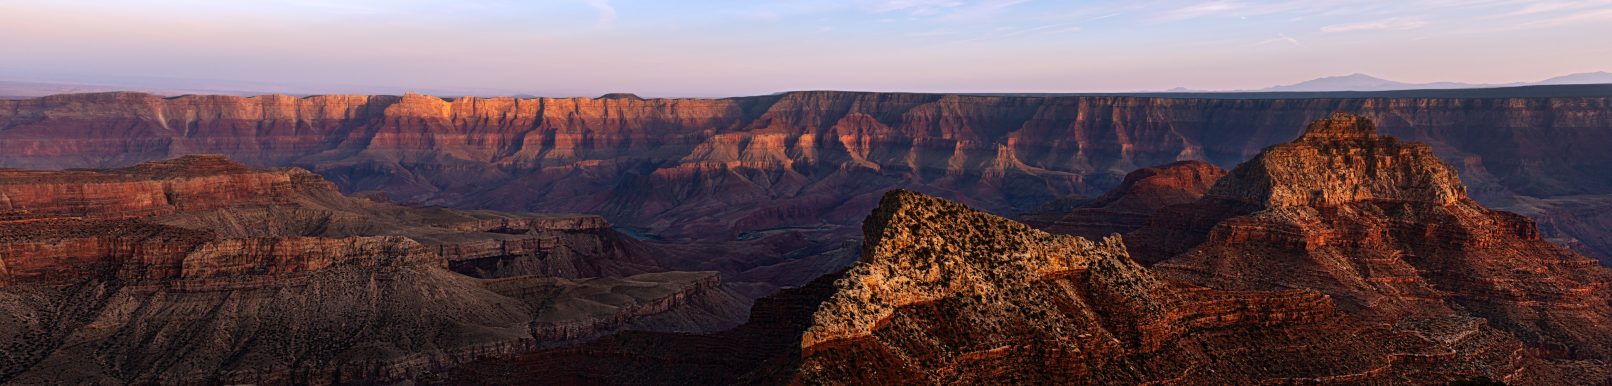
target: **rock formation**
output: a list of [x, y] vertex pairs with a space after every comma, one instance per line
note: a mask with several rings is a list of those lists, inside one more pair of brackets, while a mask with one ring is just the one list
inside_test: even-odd
[[[651, 248], [617, 232], [602, 217], [585, 215], [517, 215], [494, 212], [405, 207], [346, 197], [317, 175], [302, 169], [255, 170], [217, 155], [199, 155], [136, 165], [132, 167], [106, 171], [77, 170], [61, 172], [0, 169], [0, 220], [32, 220], [56, 219], [101, 220], [133, 219], [180, 228], [208, 231], [220, 237], [237, 238], [289, 236], [329, 237], [374, 236], [406, 236], [445, 257], [456, 270], [482, 278], [536, 274], [574, 278], [624, 275], [665, 270]], [[27, 262], [11, 261], [13, 267]], [[65, 250], [84, 250], [65, 246]]]
[[[518, 215], [494, 212], [412, 208], [341, 196], [326, 180], [300, 169], [256, 170], [218, 156], [193, 156], [112, 170], [31, 171], [0, 170], [0, 316], [0, 383], [55, 384], [359, 383], [408, 379], [482, 357], [577, 343], [623, 329], [705, 332], [733, 326], [741, 318], [750, 296], [723, 284], [716, 272], [664, 272], [643, 246], [615, 233], [597, 216]], [[462, 270], [501, 278], [485, 281], [450, 271], [447, 267], [488, 260], [513, 261], [499, 270]]]
[[1054, 201], [1018, 218], [1026, 224], [1053, 233], [1075, 235], [1091, 239], [1100, 239], [1112, 234], [1131, 232], [1144, 226], [1155, 211], [1168, 206], [1193, 202], [1205, 194], [1218, 179], [1226, 174], [1225, 170], [1202, 161], [1182, 161], [1162, 166], [1139, 169], [1128, 174], [1118, 187], [1095, 199], [1066, 198]]
[[1513, 335], [1479, 318], [1455, 315], [1388, 322], [1340, 306], [1334, 297], [1314, 289], [1216, 290], [1174, 280], [1131, 261], [1118, 237], [1099, 241], [1047, 233], [957, 204], [911, 192], [889, 193], [866, 222], [863, 259], [847, 271], [758, 302], [748, 323], [732, 331], [703, 335], [624, 334], [586, 344], [473, 364], [453, 372], [446, 383], [486, 382], [509, 385], [511, 377], [544, 376], [562, 383], [645, 384], [715, 383], [784, 384], [1436, 384], [1485, 376], [1519, 384], [1592, 384], [1612, 379], [1605, 362], [1559, 360], [1546, 357]]
[[[581, 345], [470, 365], [449, 377], [457, 382], [485, 381], [503, 374], [544, 374], [579, 383], [671, 384], [681, 382], [843, 384], [1066, 383], [1089, 384], [1437, 384], [1482, 377], [1517, 384], [1598, 384], [1612, 381], [1607, 330], [1612, 300], [1608, 269], [1542, 240], [1525, 217], [1486, 209], [1469, 198], [1452, 169], [1435, 158], [1429, 146], [1379, 135], [1370, 120], [1342, 113], [1312, 124], [1298, 140], [1268, 149], [1228, 174], [1190, 163], [1140, 171], [1099, 201], [1103, 207], [1158, 209], [1144, 228], [1100, 241], [1050, 234], [949, 201], [904, 191], [889, 192], [865, 222], [861, 260], [848, 270], [758, 303], [750, 322], [734, 331], [705, 335], [628, 334]], [[1152, 269], [1130, 259], [1128, 250], [1159, 254]], [[713, 356], [698, 353], [684, 344], [733, 354]]]
[[1533, 360], [1510, 355], [1522, 347], [1479, 322], [1453, 321], [1418, 329], [1363, 322], [1335, 308], [1331, 297], [1308, 289], [1222, 292], [1165, 279], [1129, 259], [1118, 237], [1096, 242], [1074, 237], [1053, 235], [935, 198], [904, 192], [892, 192], [867, 221], [868, 241], [863, 259], [835, 284], [836, 291], [820, 307], [802, 338], [803, 360], [795, 379], [805, 383], [1089, 383], [1093, 384], [1308, 383], [1439, 383], [1473, 374], [1498, 376], [1521, 372], [1535, 377]]
[[[1525, 344], [1531, 353], [1566, 368], [1612, 359], [1612, 271], [1589, 259], [1542, 240], [1533, 222], [1520, 215], [1487, 209], [1470, 198], [1453, 169], [1436, 158], [1429, 146], [1377, 134], [1375, 125], [1363, 117], [1341, 114], [1316, 122], [1296, 141], [1271, 147], [1220, 180], [1200, 201], [1162, 210], [1147, 227], [1129, 234], [1131, 249], [1165, 276], [1209, 287], [1228, 290], [1315, 289], [1332, 297], [1341, 309], [1364, 320], [1405, 324], [1426, 320], [1477, 320]], [[1522, 377], [1510, 374], [1502, 378], [1512, 382]]]
[[[729, 99], [550, 98], [436, 98], [427, 96], [175, 97], [110, 92], [0, 102], [0, 167], [93, 167], [112, 170], [0, 171], [0, 323], [5, 354], [0, 380], [32, 381], [60, 371], [79, 382], [297, 382], [378, 380], [490, 355], [594, 338], [614, 329], [651, 325], [693, 331], [708, 329], [742, 299], [805, 283], [862, 256], [840, 281], [784, 292], [745, 327], [713, 335], [631, 333], [474, 369], [528, 371], [526, 365], [617, 371], [597, 381], [647, 382], [655, 374], [682, 374], [697, 381], [1144, 382], [1436, 383], [1473, 375], [1524, 383], [1596, 383], [1608, 380], [1608, 274], [1593, 261], [1548, 243], [1547, 238], [1593, 254], [1612, 250], [1601, 209], [1612, 195], [1609, 98], [1504, 98], [1208, 99], [1101, 96], [999, 96], [802, 92]], [[889, 189], [923, 191], [996, 213], [1018, 213], [1071, 194], [1088, 195], [1118, 186], [1116, 194], [1077, 204], [1072, 217], [1033, 212], [1027, 219], [1077, 235], [1133, 231], [1101, 242], [1054, 236], [959, 206]], [[698, 354], [657, 342], [690, 342], [696, 348], [755, 342], [758, 350], [731, 357]], [[1227, 166], [1255, 157], [1202, 190], [1219, 172], [1198, 162], [1119, 177], [1139, 167], [1194, 159]], [[222, 153], [251, 165], [306, 167], [263, 172], [213, 156], [131, 165], [197, 153]], [[598, 214], [544, 215], [406, 207], [388, 201], [465, 208]], [[1286, 145], [1304, 123], [1337, 111], [1360, 113], [1323, 120]], [[877, 206], [872, 226], [858, 236], [851, 227]], [[242, 327], [256, 315], [282, 315], [288, 319]], [[1380, 135], [1370, 118], [1415, 144]], [[196, 353], [167, 359], [139, 355], [173, 350]], [[200, 328], [194, 340], [158, 339]], [[1477, 200], [1539, 219], [1486, 209]], [[269, 353], [240, 349], [266, 341]], [[117, 364], [97, 358], [144, 358]]]

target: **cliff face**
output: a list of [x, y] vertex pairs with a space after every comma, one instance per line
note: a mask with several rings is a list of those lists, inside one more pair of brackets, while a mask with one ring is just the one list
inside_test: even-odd
[[1222, 179], [1199, 201], [1161, 211], [1148, 226], [1129, 235], [1132, 247], [1165, 276], [1226, 290], [1316, 289], [1333, 297], [1343, 310], [1364, 319], [1396, 322], [1473, 318], [1514, 336], [1545, 359], [1605, 361], [1612, 352], [1612, 272], [1592, 260], [1545, 241], [1532, 221], [1520, 215], [1488, 209], [1470, 199], [1453, 169], [1436, 158], [1429, 146], [1377, 134], [1375, 125], [1365, 118], [1344, 114], [1314, 123], [1298, 140], [1269, 148]]
[[[34, 171], [0, 170], [0, 341], [0, 383], [39, 384], [119, 383], [154, 384], [262, 383], [266, 384], [357, 383], [405, 380], [488, 355], [502, 355], [573, 343], [624, 329], [697, 332], [728, 328], [741, 320], [749, 298], [723, 283], [717, 272], [665, 272], [648, 248], [616, 233], [599, 216], [521, 215], [495, 212], [413, 208], [342, 196], [333, 186], [313, 173], [298, 169], [256, 170], [218, 156], [192, 156], [112, 170]], [[497, 271], [459, 269], [498, 280], [482, 280], [448, 270], [490, 259], [508, 263]]]
[[[256, 170], [218, 155], [198, 155], [103, 171], [77, 170], [60, 172], [0, 169], [0, 220], [12, 220], [19, 224], [40, 221], [81, 221], [75, 225], [47, 225], [64, 233], [102, 221], [138, 219], [167, 226], [123, 226], [124, 230], [142, 234], [155, 232], [168, 239], [178, 234], [204, 232], [231, 238], [262, 238], [288, 236], [348, 237], [359, 236], [406, 236], [447, 259], [455, 270], [480, 277], [500, 277], [535, 274], [573, 278], [613, 276], [662, 271], [660, 258], [647, 246], [613, 230], [611, 224], [598, 215], [522, 215], [483, 211], [460, 211], [441, 209], [416, 209], [341, 196], [334, 185], [303, 169]], [[14, 256], [0, 257], [21, 271], [32, 263], [20, 260], [34, 256], [109, 256], [96, 248], [127, 248], [138, 243], [110, 243], [129, 237], [111, 238], [104, 231], [78, 245], [51, 245], [52, 253], [18, 251]], [[53, 269], [64, 269], [60, 264], [46, 262]]]
[[384, 190], [399, 199], [465, 207], [602, 214], [617, 222], [673, 238], [727, 239], [748, 232], [786, 227], [856, 224], [884, 190], [903, 187], [946, 195], [997, 213], [1024, 210], [1067, 194], [1094, 194], [1115, 186], [1123, 174], [1142, 166], [1197, 159], [1228, 167], [1249, 158], [1262, 147], [1290, 139], [1303, 124], [1335, 111], [1356, 112], [1394, 129], [1390, 134], [1431, 144], [1435, 153], [1454, 162], [1480, 200], [1510, 206], [1517, 196], [1612, 195], [1612, 179], [1600, 172], [1612, 159], [1601, 147], [1612, 142], [1611, 98], [1365, 99], [1183, 99], [1120, 97], [1017, 97], [825, 92], [799, 92], [769, 96], [725, 99], [552, 99], [462, 98], [449, 101], [421, 95], [390, 96], [252, 97], [190, 96], [169, 98], [127, 93], [68, 95], [0, 103], [0, 166], [41, 168], [114, 167], [190, 153], [222, 153], [256, 167], [297, 165], [315, 171], [349, 191]]

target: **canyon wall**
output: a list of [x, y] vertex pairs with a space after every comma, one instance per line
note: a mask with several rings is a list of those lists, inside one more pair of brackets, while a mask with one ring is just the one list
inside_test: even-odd
[[[1603, 151], [1612, 141], [1612, 97], [1513, 98], [1189, 99], [1111, 96], [984, 96], [839, 92], [796, 92], [765, 96], [719, 99], [460, 98], [449, 100], [421, 95], [287, 97], [186, 96], [169, 98], [131, 93], [65, 95], [0, 102], [0, 167], [58, 168], [111, 167], [193, 153], [220, 153], [253, 166], [301, 166], [324, 176], [348, 192], [383, 190], [398, 201], [489, 209], [595, 213], [658, 237], [715, 240], [780, 229], [854, 225], [886, 189], [907, 188], [951, 198], [997, 213], [1016, 213], [1069, 194], [1095, 194], [1113, 187], [1131, 170], [1183, 160], [1203, 160], [1226, 168], [1249, 158], [1265, 146], [1293, 139], [1307, 122], [1337, 111], [1359, 113], [1380, 123], [1386, 134], [1428, 143], [1440, 157], [1452, 161], [1478, 200], [1500, 207], [1522, 206], [1528, 198], [1591, 197], [1612, 194], [1612, 152]], [[1598, 218], [1562, 217], [1560, 229], [1592, 251], [1612, 251], [1607, 237], [1588, 231]]]

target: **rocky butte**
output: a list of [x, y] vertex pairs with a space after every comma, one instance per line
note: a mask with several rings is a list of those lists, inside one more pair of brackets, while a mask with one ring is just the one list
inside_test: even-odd
[[1144, 168], [1128, 173], [1118, 187], [1096, 198], [1067, 197], [1056, 200], [1019, 217], [1020, 221], [1047, 232], [1075, 235], [1091, 239], [1100, 239], [1115, 233], [1127, 233], [1143, 227], [1155, 212], [1168, 206], [1195, 201], [1208, 191], [1217, 180], [1228, 172], [1209, 163], [1198, 161], [1182, 161], [1161, 166]]
[[1162, 210], [1147, 227], [1130, 234], [1134, 252], [1165, 276], [1219, 289], [1236, 290], [1310, 288], [1330, 295], [1342, 309], [1363, 319], [1401, 325], [1437, 323], [1472, 323], [1523, 343], [1530, 353], [1572, 374], [1578, 366], [1607, 362], [1612, 348], [1612, 272], [1589, 259], [1541, 239], [1537, 226], [1524, 216], [1488, 209], [1469, 198], [1454, 170], [1434, 156], [1430, 146], [1377, 134], [1375, 124], [1363, 117], [1342, 114], [1314, 123], [1297, 141], [1271, 147], [1223, 178], [1199, 201]]
[[650, 249], [614, 232], [601, 217], [581, 215], [542, 215], [415, 208], [345, 196], [318, 175], [302, 169], [255, 170], [221, 156], [189, 156], [117, 169], [53, 171], [0, 169], [0, 349], [0, 384], [314, 384], [406, 381], [476, 359], [574, 343], [625, 329], [698, 332], [720, 330], [739, 323], [749, 299], [723, 283], [718, 273], [673, 271], [661, 267]]
[[[1099, 241], [1049, 233], [946, 200], [907, 191], [890, 191], [865, 221], [862, 258], [848, 270], [758, 302], [748, 323], [732, 331], [703, 335], [627, 334], [577, 346], [474, 364], [453, 373], [449, 380], [481, 382], [500, 375], [545, 374], [573, 382], [655, 384], [689, 381], [708, 383], [894, 384], [1010, 383], [1132, 384], [1439, 384], [1482, 377], [1517, 384], [1602, 384], [1612, 380], [1608, 326], [1612, 326], [1612, 272], [1591, 260], [1540, 239], [1532, 223], [1520, 216], [1487, 209], [1468, 198], [1453, 169], [1435, 158], [1429, 146], [1377, 134], [1372, 121], [1341, 113], [1313, 123], [1296, 141], [1268, 148], [1213, 183], [1206, 193], [1189, 183], [1177, 194], [1148, 193], [1143, 197], [1201, 197], [1157, 210], [1143, 228]], [[723, 355], [700, 354], [715, 346]]]

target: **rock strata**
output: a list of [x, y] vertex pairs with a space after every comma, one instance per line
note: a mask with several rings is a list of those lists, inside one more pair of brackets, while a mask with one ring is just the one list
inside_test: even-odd
[[[799, 286], [850, 261], [843, 253], [825, 253], [844, 240], [824, 233], [852, 232], [885, 190], [908, 189], [936, 194], [996, 213], [1017, 214], [1069, 195], [1095, 196], [1122, 183], [1122, 176], [1141, 167], [1194, 159], [1229, 168], [1255, 155], [1265, 146], [1291, 140], [1305, 124], [1336, 111], [1354, 112], [1383, 123], [1391, 135], [1427, 143], [1459, 170], [1474, 197], [1494, 207], [1522, 211], [1551, 223], [1549, 237], [1611, 259], [1612, 243], [1594, 212], [1529, 211], [1530, 202], [1572, 197], [1587, 202], [1612, 196], [1612, 152], [1603, 151], [1612, 142], [1611, 97], [1497, 98], [1483, 96], [1436, 98], [1166, 98], [1111, 96], [1005, 96], [835, 92], [792, 92], [774, 95], [716, 99], [640, 99], [618, 94], [597, 98], [440, 98], [416, 94], [397, 96], [184, 96], [168, 98], [134, 93], [83, 94], [0, 101], [0, 166], [43, 169], [114, 168], [191, 154], [220, 153], [255, 167], [297, 166], [319, 174], [348, 192], [381, 192], [393, 202], [522, 212], [593, 213], [654, 239], [758, 252], [708, 265], [711, 253], [692, 253], [673, 265], [720, 270], [729, 278], [775, 286]], [[527, 259], [494, 259], [454, 266], [477, 275], [546, 272], [587, 276], [596, 268], [580, 262], [540, 268]], [[1089, 236], [1136, 227], [1140, 213], [1115, 211], [1112, 221], [1068, 224]]]
[[[596, 216], [531, 215], [407, 207], [342, 196], [331, 183], [301, 169], [256, 170], [218, 156], [194, 156], [112, 170], [35, 171], [0, 170], [0, 192], [7, 200], [0, 213], [0, 349], [0, 384], [311, 384], [388, 382], [409, 380], [475, 359], [577, 343], [624, 329], [699, 332], [729, 328], [741, 320], [750, 298], [725, 284], [717, 272], [661, 272], [647, 248], [615, 233], [607, 222]], [[483, 274], [500, 279], [482, 280], [448, 270], [452, 265], [488, 259], [540, 262]]]
[[939, 193], [997, 213], [1017, 213], [1069, 194], [1097, 195], [1119, 184], [1124, 174], [1143, 166], [1198, 159], [1228, 168], [1246, 160], [1266, 146], [1290, 140], [1307, 123], [1336, 111], [1354, 112], [1387, 125], [1392, 135], [1428, 143], [1460, 170], [1478, 198], [1492, 205], [1513, 205], [1515, 199], [1612, 194], [1612, 183], [1604, 173], [1612, 158], [1603, 148], [1612, 141], [1611, 99], [1603, 97], [1543, 98], [1377, 98], [1213, 99], [1104, 96], [990, 96], [836, 92], [793, 92], [775, 95], [719, 99], [640, 99], [620, 95], [598, 98], [439, 98], [415, 94], [401, 96], [185, 96], [169, 98], [133, 93], [77, 94], [0, 102], [0, 166], [51, 169], [80, 167], [111, 168], [191, 154], [220, 153], [257, 167], [300, 166], [323, 175], [349, 192], [384, 191], [395, 201], [517, 211], [599, 213], [617, 223], [671, 238], [728, 239], [745, 232], [788, 226], [856, 225], [886, 189], [903, 188]]

